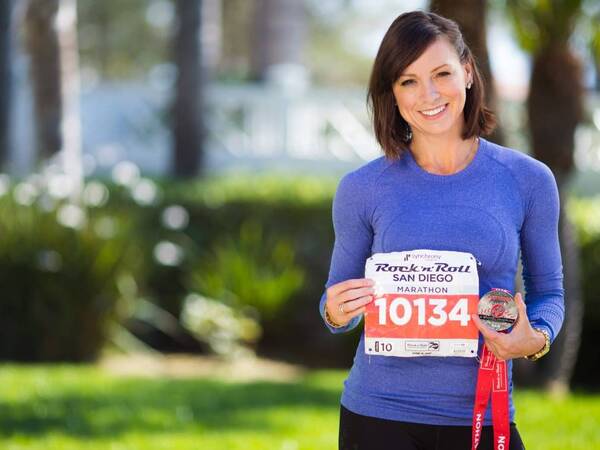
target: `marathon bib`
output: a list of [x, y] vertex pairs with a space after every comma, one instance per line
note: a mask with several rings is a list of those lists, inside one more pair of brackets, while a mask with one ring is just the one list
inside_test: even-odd
[[478, 313], [479, 283], [476, 258], [471, 254], [464, 252], [429, 250], [419, 250], [375, 254], [366, 261], [365, 277], [375, 280], [374, 300], [367, 305], [365, 315], [365, 354], [405, 357], [426, 356], [448, 356], [477, 357], [478, 330], [469, 315]]

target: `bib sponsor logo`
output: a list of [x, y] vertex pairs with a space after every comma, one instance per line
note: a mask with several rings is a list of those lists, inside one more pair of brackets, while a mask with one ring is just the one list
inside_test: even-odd
[[405, 347], [408, 351], [429, 352], [434, 352], [440, 350], [440, 345], [439, 341], [405, 341]]

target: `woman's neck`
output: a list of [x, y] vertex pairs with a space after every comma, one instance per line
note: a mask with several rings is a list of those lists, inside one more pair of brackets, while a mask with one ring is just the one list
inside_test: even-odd
[[474, 157], [477, 150], [477, 137], [471, 137], [465, 140], [459, 137], [453, 138], [449, 138], [446, 136], [418, 136], [413, 136], [410, 148], [415, 160], [419, 166], [428, 172], [443, 175], [450, 175], [458, 172], [467, 167]]

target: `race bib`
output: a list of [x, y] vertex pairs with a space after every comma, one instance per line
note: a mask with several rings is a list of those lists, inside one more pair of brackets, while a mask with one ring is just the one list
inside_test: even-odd
[[479, 297], [479, 283], [476, 258], [471, 254], [464, 252], [429, 250], [413, 250], [411, 251], [375, 254], [366, 261], [365, 277], [375, 280], [374, 302], [368, 303], [365, 314], [365, 350], [366, 354], [404, 357], [427, 356], [448, 356], [477, 357], [478, 331], [470, 316], [477, 313]]

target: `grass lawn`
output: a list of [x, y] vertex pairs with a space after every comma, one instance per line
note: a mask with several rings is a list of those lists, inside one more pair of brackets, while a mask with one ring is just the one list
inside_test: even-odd
[[[0, 450], [30, 449], [53, 450], [199, 449], [203, 450], [256, 449], [264, 450], [335, 449], [337, 440], [338, 401], [345, 371], [312, 371], [297, 382], [228, 382], [211, 378], [182, 379], [162, 378], [118, 377], [93, 366], [56, 365], [40, 366], [6, 365], [0, 365]], [[600, 395], [575, 394], [563, 400], [552, 400], [539, 393], [521, 391], [515, 399], [518, 411], [517, 422], [529, 450], [600, 449]]]

